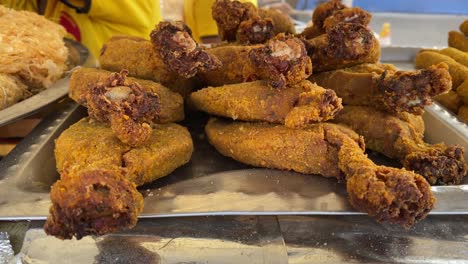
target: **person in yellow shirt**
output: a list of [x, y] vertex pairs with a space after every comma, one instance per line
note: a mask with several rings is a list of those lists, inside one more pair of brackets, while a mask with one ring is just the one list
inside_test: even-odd
[[18, 10], [26, 10], [36, 12], [61, 25], [67, 30], [69, 37], [87, 46], [94, 56], [98, 57], [101, 48], [106, 41], [114, 35], [128, 35], [140, 37], [148, 39], [151, 31], [161, 19], [161, 14], [160, 5], [158, 0], [142, 0], [134, 1], [120, 0], [116, 1], [112, 0], [0, 0], [0, 4]]

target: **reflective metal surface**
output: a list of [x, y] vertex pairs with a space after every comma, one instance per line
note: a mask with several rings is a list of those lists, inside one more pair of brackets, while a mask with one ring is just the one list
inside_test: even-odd
[[[145, 197], [145, 206], [141, 217], [162, 217], [208, 215], [339, 215], [357, 214], [347, 202], [345, 186], [333, 180], [316, 175], [307, 175], [291, 172], [253, 168], [222, 156], [206, 141], [203, 128], [208, 116], [197, 113], [191, 113], [183, 124], [191, 131], [195, 147], [191, 162], [163, 178], [140, 188]], [[49, 188], [58, 178], [53, 153], [54, 141], [62, 131], [85, 115], [87, 111], [66, 100], [62, 105], [63, 109], [45, 120], [5, 158], [0, 161], [0, 220], [28, 219], [33, 220], [45, 220], [50, 203], [49, 196]], [[425, 116], [427, 141], [433, 143], [443, 142], [461, 144], [468, 150], [468, 135], [466, 126], [458, 122], [440, 107], [436, 105], [429, 107]], [[436, 208], [430, 214], [468, 214], [468, 178], [465, 178], [464, 185], [431, 187], [437, 198]], [[399, 163], [370, 151], [369, 157], [379, 164], [400, 167]]]
[[253, 217], [196, 217], [171, 219], [143, 220], [132, 230], [100, 237], [86, 237], [81, 240], [73, 240], [63, 241], [53, 237], [46, 236], [40, 222], [33, 224], [26, 234], [21, 250], [15, 257], [12, 263], [151, 263], [246, 263], [258, 264], [269, 263], [288, 264], [288, 257], [276, 217]]
[[11, 245], [10, 242], [8, 233], [0, 231], [0, 264], [5, 264], [13, 257], [14, 253]]
[[290, 264], [315, 263], [329, 264], [352, 263], [468, 263], [468, 216], [429, 216], [409, 230], [405, 230], [400, 227], [379, 224], [367, 217], [361, 216], [329, 216], [297, 217], [284, 216], [286, 217], [278, 217], [281, 229], [287, 248]]
[[[48, 105], [58, 100], [68, 94], [68, 85], [70, 73], [73, 69], [65, 74], [64, 78], [60, 79], [50, 87], [41, 92], [0, 111], [0, 126], [10, 123], [33, 114]], [[84, 46], [77, 42], [69, 40], [66, 40], [67, 48], [76, 50], [73, 52], [79, 55], [79, 66], [92, 67], [96, 67], [97, 63], [95, 59]]]

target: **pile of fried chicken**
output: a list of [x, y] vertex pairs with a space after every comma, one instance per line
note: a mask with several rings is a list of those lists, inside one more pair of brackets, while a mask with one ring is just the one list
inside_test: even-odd
[[[425, 106], [432, 103], [432, 97], [448, 92], [453, 84], [445, 63], [441, 63], [419, 71], [399, 71], [392, 65], [379, 63], [380, 49], [378, 41], [367, 27], [372, 15], [359, 8], [349, 8], [334, 0], [321, 4], [313, 13], [313, 26], [298, 35], [288, 17], [276, 11], [257, 8], [251, 4], [228, 0], [216, 0], [212, 9], [222, 43], [206, 49], [194, 41], [190, 30], [183, 22], [161, 22], [150, 35], [151, 41], [118, 35], [105, 44], [100, 55], [101, 69], [80, 69], [74, 72], [70, 84], [70, 98], [88, 108], [89, 116], [66, 130], [56, 141], [57, 166], [62, 178], [52, 186], [50, 215], [45, 226], [46, 233], [65, 239], [90, 235], [100, 235], [134, 226], [142, 209], [142, 196], [135, 187], [165, 176], [189, 160], [193, 149], [191, 138], [186, 129], [174, 123], [184, 119], [183, 98], [191, 107], [212, 115], [205, 128], [208, 141], [222, 154], [249, 165], [332, 177], [346, 184], [349, 201], [353, 207], [383, 223], [393, 223], [408, 227], [425, 217], [434, 207], [435, 199], [430, 188], [430, 184], [460, 184], [467, 171], [462, 148], [441, 144], [431, 145], [423, 141], [424, 125], [421, 116]], [[377, 165], [365, 155], [365, 147], [401, 161], [404, 169]]]

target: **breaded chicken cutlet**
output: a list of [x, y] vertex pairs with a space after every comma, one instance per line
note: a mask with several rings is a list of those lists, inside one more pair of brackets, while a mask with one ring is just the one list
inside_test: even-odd
[[293, 84], [298, 83], [307, 78], [312, 72], [312, 67], [311, 60], [308, 56], [304, 45], [299, 39], [281, 34], [261, 45], [243, 46], [228, 45], [207, 49], [207, 52], [218, 58], [221, 62], [222, 66], [218, 69], [212, 71], [198, 74], [204, 83], [210, 86], [221, 86], [225, 84], [231, 84], [259, 80], [268, 80], [270, 85], [275, 88], [281, 88], [288, 84]]
[[423, 219], [434, 206], [435, 199], [427, 182], [422, 176], [407, 170], [375, 165], [364, 153], [364, 141], [353, 131], [343, 126], [325, 123], [313, 125], [303, 129], [291, 129], [284, 126], [264, 123], [255, 123], [233, 122], [212, 118], [208, 123], [205, 129], [209, 142], [222, 154], [244, 163], [255, 166], [295, 171], [308, 174], [320, 174], [326, 177], [332, 177], [346, 181], [350, 204], [360, 211], [367, 213], [379, 222], [394, 223], [409, 227], [419, 220]]
[[398, 71], [393, 65], [383, 64], [364, 64], [353, 67], [332, 71], [315, 74], [310, 77], [310, 80], [325, 88], [334, 90], [338, 96], [342, 98], [344, 105], [354, 105], [371, 106], [394, 114], [402, 112], [407, 112], [415, 114], [422, 114], [424, 110], [424, 106], [431, 104], [434, 96], [448, 92], [452, 86], [451, 78], [447, 69], [447, 65], [443, 63], [432, 66], [427, 69], [415, 71]]
[[152, 133], [150, 139], [144, 147], [132, 147], [123, 143], [115, 137], [112, 130], [107, 126], [88, 118], [84, 118], [63, 132], [56, 141], [55, 154], [57, 162], [57, 169], [62, 178], [52, 186], [51, 193], [52, 205], [50, 209], [50, 215], [45, 225], [46, 233], [64, 239], [69, 239], [74, 236], [78, 239], [87, 235], [99, 235], [133, 227], [136, 223], [138, 214], [142, 211], [143, 205], [141, 194], [137, 191], [136, 187], [163, 177], [189, 161], [193, 150], [193, 144], [189, 133], [186, 128], [176, 124], [152, 125]]
[[332, 122], [346, 125], [364, 137], [368, 148], [381, 153], [391, 158], [395, 158], [401, 161], [405, 168], [421, 175], [431, 184], [443, 185], [450, 184], [460, 184], [465, 176], [467, 172], [468, 167], [464, 159], [464, 148], [457, 146], [446, 146], [444, 143], [432, 145], [424, 142], [423, 137], [424, 130], [422, 118], [415, 116], [411, 117], [421, 119], [415, 122], [410, 120], [405, 120], [380, 111], [374, 108], [359, 106], [345, 106], [343, 109]]
[[260, 81], [205, 88], [191, 94], [190, 101], [195, 108], [213, 115], [221, 116], [231, 118], [235, 120], [252, 121], [266, 121], [272, 123], [279, 123], [284, 124], [289, 127], [302, 127], [312, 123], [326, 121], [333, 118], [342, 108], [341, 101], [332, 90], [324, 89], [306, 80], [300, 83], [286, 87], [282, 89], [275, 89], [268, 86], [265, 81]]

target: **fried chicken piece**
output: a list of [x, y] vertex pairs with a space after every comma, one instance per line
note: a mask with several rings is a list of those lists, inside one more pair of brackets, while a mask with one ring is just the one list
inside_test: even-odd
[[238, 42], [244, 44], [256, 44], [265, 42], [279, 33], [294, 33], [294, 26], [289, 17], [275, 10], [261, 9], [257, 9], [253, 4], [248, 2], [244, 3], [236, 0], [216, 0], [212, 7], [212, 17], [216, 21], [220, 38], [229, 42]]
[[415, 59], [415, 63], [416, 67], [421, 68], [428, 68], [433, 65], [443, 62], [448, 65], [448, 70], [452, 79], [452, 83], [454, 88], [462, 84], [464, 80], [468, 79], [468, 68], [457, 62], [450, 57], [436, 52], [428, 51], [422, 51], [417, 54]]
[[52, 186], [50, 195], [53, 203], [50, 209], [50, 214], [44, 227], [46, 233], [57, 237], [61, 239], [71, 239], [74, 235], [78, 240], [87, 235], [102, 235], [113, 232], [134, 227], [136, 225], [137, 219], [143, 208], [143, 197], [137, 190], [135, 184], [130, 182], [117, 172], [98, 169], [83, 170], [77, 175], [62, 174], [62, 179], [58, 181]]
[[288, 84], [294, 84], [304, 80], [311, 74], [312, 70], [311, 60], [307, 56], [304, 44], [296, 38], [288, 37], [281, 34], [262, 45], [243, 46], [233, 45], [226, 45], [207, 49], [207, 52], [218, 58], [222, 62], [222, 67], [213, 71], [199, 74], [202, 81], [208, 86], [218, 86], [253, 81], [262, 79], [269, 80], [273, 87], [281, 88]]
[[324, 89], [308, 81], [304, 81], [298, 84], [279, 90], [268, 87], [264, 81], [257, 81], [253, 82], [229, 85], [218, 87], [208, 87], [191, 94], [190, 101], [196, 109], [215, 115], [231, 118], [235, 120], [254, 121], [266, 121], [272, 123], [278, 123], [285, 124], [289, 127], [302, 127], [312, 123], [325, 121], [333, 118], [342, 107], [341, 101], [332, 90]]
[[468, 19], [466, 20], [460, 24], [459, 28], [461, 32], [463, 32], [466, 37], [468, 37]]
[[315, 29], [310, 31], [312, 32], [316, 32], [312, 35], [305, 36], [307, 39], [316, 37], [320, 35], [325, 33], [324, 28], [324, 24], [325, 20], [336, 12], [336, 11], [341, 10], [347, 8], [347, 6], [343, 5], [340, 0], [330, 0], [319, 5], [315, 8], [312, 16], [313, 28]]
[[312, 66], [310, 57], [308, 57], [304, 44], [297, 38], [288, 37], [283, 34], [281, 34], [269, 41], [262, 47], [252, 49], [249, 53], [250, 60], [258, 69], [258, 74], [260, 78], [270, 80], [269, 85], [274, 88], [282, 88], [288, 85], [294, 85], [308, 78], [312, 73]]
[[364, 145], [361, 138], [353, 131], [343, 126], [324, 123], [312, 125], [303, 129], [290, 129], [280, 125], [261, 123], [228, 122], [216, 119], [211, 119], [205, 129], [210, 143], [222, 154], [244, 163], [255, 166], [288, 170], [309, 174], [320, 174], [326, 177], [334, 177], [346, 181], [350, 203], [358, 210], [367, 213], [379, 222], [394, 223], [409, 227], [419, 220], [423, 219], [433, 207], [435, 199], [427, 182], [420, 175], [407, 170], [375, 165], [364, 153]]
[[92, 118], [110, 125], [114, 133], [122, 142], [131, 146], [142, 146], [151, 138], [152, 130], [150, 123], [160, 112], [160, 102], [159, 95], [151, 92], [145, 92], [137, 82], [130, 83], [126, 82], [127, 70], [120, 73], [113, 73], [104, 83], [97, 83], [91, 87], [86, 95], [86, 102], [88, 109], [88, 113]]
[[174, 22], [164, 21], [159, 23], [150, 35], [155, 50], [160, 56], [170, 70], [185, 78], [189, 78], [193, 77], [199, 72], [210, 71], [220, 67], [221, 65], [220, 61], [214, 56], [207, 53], [196, 43], [192, 36], [192, 32], [189, 27], [180, 21], [172, 21]]
[[[158, 94], [160, 102], [160, 111], [158, 115], [156, 115], [152, 122], [159, 123], [168, 123], [182, 121], [184, 118], [184, 100], [179, 94], [174, 92], [160, 84], [155, 82], [127, 77], [126, 80], [129, 84], [138, 83], [145, 92], [149, 93]], [[86, 95], [89, 91], [90, 87], [98, 83], [103, 83], [111, 77], [112, 73], [107, 71], [93, 68], [79, 68], [74, 70], [70, 78], [69, 87], [69, 97], [78, 103], [86, 106]]]
[[448, 37], [448, 46], [451, 47], [458, 49], [464, 52], [468, 52], [468, 39], [464, 34], [457, 31], [450, 31]]
[[364, 63], [375, 63], [379, 60], [380, 54], [380, 47], [378, 42], [372, 32], [362, 25], [349, 23], [339, 23], [327, 31], [327, 33], [315, 38], [308, 40], [303, 40], [306, 46], [307, 51], [312, 60], [314, 68], [314, 73], [326, 71], [348, 67]]
[[465, 176], [468, 168], [463, 155], [464, 151], [462, 147], [456, 146], [447, 146], [444, 144], [436, 144], [432, 145], [424, 142], [423, 137], [423, 132], [412, 123], [406, 121], [371, 107], [355, 106], [346, 106], [336, 117], [332, 122], [347, 125], [365, 138], [367, 147], [373, 150], [381, 153], [391, 158], [395, 158], [401, 161], [405, 168], [416, 172], [424, 177], [431, 184], [445, 185], [446, 184], [460, 184]]
[[150, 80], [157, 82], [180, 94], [185, 98], [195, 89], [197, 85], [194, 79], [181, 78], [178, 74], [170, 70], [168, 65], [165, 64], [159, 54], [155, 52], [153, 44], [149, 41], [137, 37], [121, 36], [117, 36], [111, 38], [102, 48], [99, 60], [101, 68], [109, 71], [118, 72], [124, 69], [128, 70], [130, 76], [141, 79]]
[[432, 97], [446, 92], [450, 90], [452, 85], [450, 76], [446, 64], [442, 63], [430, 67], [427, 69], [415, 71], [397, 71], [394, 67], [387, 65], [380, 65], [364, 64], [349, 68], [315, 74], [311, 76], [310, 80], [325, 88], [332, 89], [342, 98], [345, 105], [356, 105], [371, 106], [394, 114], [402, 112], [407, 112], [420, 115], [424, 112], [424, 106], [428, 105], [432, 103]]
[[267, 19], [265, 18], [271, 19], [273, 23], [273, 27], [274, 35], [276, 35], [280, 33], [290, 34], [294, 34], [295, 32], [295, 26], [293, 22], [289, 16], [280, 11], [273, 8], [259, 8], [258, 11], [261, 18]]
[[176, 124], [153, 125], [153, 131], [150, 139], [145, 147], [135, 148], [125, 144], [115, 138], [112, 130], [104, 124], [95, 121], [89, 118], [84, 118], [63, 132], [56, 141], [55, 152], [58, 171], [61, 175], [61, 179], [54, 184], [51, 190], [51, 196], [52, 204], [49, 216], [45, 226], [46, 233], [64, 239], [69, 239], [74, 236], [78, 239], [86, 235], [99, 235], [124, 229], [134, 226], [143, 207], [142, 197], [136, 187], [163, 177], [189, 161], [193, 150], [193, 145], [189, 132], [183, 127]]
[[[362, 25], [367, 27], [371, 20], [372, 15], [361, 8], [355, 7], [353, 8], [345, 8], [338, 10], [336, 10], [323, 20], [318, 22], [318, 23], [306, 28], [299, 36], [308, 39], [314, 38], [326, 33], [330, 29], [340, 23], [353, 23]], [[323, 25], [320, 27], [317, 25]]]

